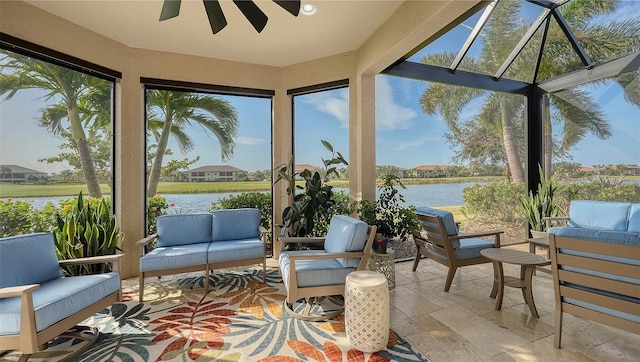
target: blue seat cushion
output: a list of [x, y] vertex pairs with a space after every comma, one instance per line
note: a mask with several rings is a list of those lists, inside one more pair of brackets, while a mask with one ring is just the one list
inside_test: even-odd
[[201, 244], [183, 245], [164, 247], [158, 247], [143, 256], [140, 260], [140, 271], [143, 272], [179, 268], [203, 265], [203, 271], [207, 261], [207, 252], [210, 243], [199, 243]]
[[[260, 239], [254, 238], [256, 239], [251, 239], [227, 241], [218, 241], [210, 243], [208, 248], [207, 257], [209, 264], [213, 264], [217, 263], [247, 259], [261, 258], [265, 256], [265, 251], [264, 244]], [[215, 267], [215, 265], [210, 265], [211, 267]]]
[[240, 209], [217, 210], [212, 213], [212, 229], [210, 230], [213, 242], [233, 240], [252, 239], [259, 238], [260, 234], [259, 232], [260, 220], [261, 215], [259, 210], [254, 208], [244, 208]]
[[[495, 247], [494, 243], [484, 239], [480, 238], [469, 238], [459, 240], [459, 247], [456, 249], [454, 249], [454, 254], [458, 260], [477, 258], [482, 257], [480, 251], [487, 248], [491, 248]], [[437, 245], [433, 245], [442, 250], [442, 254], [437, 254], [428, 248], [420, 247], [420, 249], [428, 254], [440, 257], [444, 256], [446, 260], [446, 254], [443, 248]]]
[[158, 235], [157, 246], [162, 247], [203, 243], [211, 242], [211, 214], [207, 213], [201, 213], [197, 214], [186, 214], [164, 215], [157, 218], [157, 233]]
[[45, 283], [63, 276], [56, 254], [52, 234], [40, 233], [35, 233], [4, 238], [0, 239], [0, 288], [22, 285], [37, 284]]
[[416, 208], [415, 213], [418, 214], [433, 216], [439, 216], [442, 221], [448, 236], [453, 236], [458, 235], [458, 230], [452, 213], [448, 211], [444, 210], [436, 209], [424, 206], [420, 206]]
[[[353, 251], [363, 251], [367, 238], [368, 224], [358, 219], [344, 215], [334, 215], [331, 219], [328, 231], [324, 243], [324, 248], [326, 252], [332, 252], [339, 253]], [[356, 268], [361, 260], [358, 258], [339, 258], [338, 261], [343, 267], [349, 267]]]
[[[298, 287], [309, 287], [345, 284], [346, 276], [356, 268], [345, 268], [337, 259], [321, 259], [319, 260], [300, 260], [296, 261], [296, 275]], [[302, 251], [292, 251], [282, 252], [278, 260], [284, 284], [288, 289], [290, 270], [290, 262], [289, 255], [298, 254], [306, 254], [325, 253], [321, 250], [304, 250]]]
[[584, 228], [617, 231], [627, 231], [627, 226], [629, 213], [632, 203], [584, 200], [573, 200], [570, 204], [569, 214], [570, 218], [569, 224], [572, 226], [578, 226]]
[[559, 236], [590, 240], [608, 242], [629, 245], [636, 245], [640, 246], [640, 233], [634, 232], [618, 231], [594, 229], [579, 227], [566, 226], [568, 227], [550, 227], [547, 233]]
[[631, 232], [640, 233], [640, 203], [635, 203], [631, 205], [629, 217], [627, 231]]
[[[105, 274], [60, 278], [40, 285], [40, 288], [33, 292], [33, 300], [35, 316], [36, 331], [41, 331], [57, 322], [86, 308], [120, 289], [120, 279], [118, 273], [103, 273]], [[18, 334], [20, 327], [20, 297], [0, 299], [0, 335]]]

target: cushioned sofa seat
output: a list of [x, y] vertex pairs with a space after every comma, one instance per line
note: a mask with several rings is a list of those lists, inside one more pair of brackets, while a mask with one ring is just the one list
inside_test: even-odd
[[198, 243], [200, 244], [181, 245], [166, 247], [158, 247], [153, 250], [140, 259], [140, 271], [145, 272], [159, 270], [167, 270], [192, 266], [205, 266], [207, 262], [207, 254], [210, 243]]
[[221, 263], [226, 262], [245, 259], [260, 258], [264, 257], [264, 244], [260, 239], [257, 238], [253, 239], [249, 239], [230, 241], [218, 241], [208, 244], [207, 257], [209, 264]]
[[[106, 297], [120, 290], [120, 281], [118, 273], [107, 273], [103, 274], [78, 277], [60, 278], [40, 285], [40, 288], [33, 292], [33, 296], [36, 330], [40, 331], [58, 322], [65, 316], [74, 314], [91, 305], [96, 301]], [[18, 334], [20, 330], [20, 296], [11, 298], [0, 299], [0, 335]]]
[[[356, 268], [346, 268], [336, 259], [321, 259], [319, 260], [302, 260], [296, 261], [296, 275], [298, 287], [308, 287], [344, 284], [347, 275], [351, 272], [356, 270]], [[278, 261], [285, 285], [289, 285], [290, 265], [290, 260], [288, 256], [298, 254], [325, 254], [324, 250], [304, 250], [300, 251], [290, 251], [282, 253]]]

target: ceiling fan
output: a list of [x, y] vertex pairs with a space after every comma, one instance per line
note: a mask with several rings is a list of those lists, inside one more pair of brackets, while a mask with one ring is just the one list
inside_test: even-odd
[[[268, 18], [264, 12], [251, 0], [233, 0], [233, 2], [252, 25], [259, 34], [267, 24]], [[228, 24], [218, 0], [203, 0], [204, 5], [212, 32], [215, 34], [222, 30]], [[164, 0], [159, 21], [170, 19], [179, 15], [181, 0]], [[271, 0], [296, 17], [299, 15], [301, 0]]]

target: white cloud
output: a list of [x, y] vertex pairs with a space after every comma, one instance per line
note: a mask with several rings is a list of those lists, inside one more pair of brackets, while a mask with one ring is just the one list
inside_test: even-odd
[[[380, 130], [384, 130], [407, 129], [411, 127], [411, 121], [417, 117], [417, 112], [411, 108], [402, 106], [394, 102], [393, 96], [394, 92], [388, 81], [385, 77], [376, 77], [376, 127]], [[348, 128], [349, 110], [349, 105], [348, 92], [346, 89], [338, 93], [332, 92], [320, 92], [307, 95], [302, 98], [305, 103], [312, 105], [315, 109], [333, 116], [339, 120], [341, 128]]]
[[349, 118], [349, 109], [348, 92], [346, 89], [338, 92], [321, 92], [309, 94], [303, 97], [302, 100], [306, 103], [311, 105], [316, 109], [320, 111], [331, 115], [340, 121], [340, 128], [348, 128]]
[[240, 136], [242, 137], [236, 137], [234, 140], [236, 144], [247, 145], [255, 145], [265, 143], [265, 140], [263, 139], [251, 137], [244, 137]]
[[378, 130], [384, 130], [407, 129], [411, 127], [411, 121], [418, 115], [413, 109], [399, 105], [394, 102], [392, 89], [387, 79], [383, 77], [376, 77], [376, 126]]
[[399, 142], [391, 149], [394, 151], [402, 151], [411, 150], [415, 148], [420, 147], [428, 143], [428, 139], [418, 139], [420, 140], [410, 141]]

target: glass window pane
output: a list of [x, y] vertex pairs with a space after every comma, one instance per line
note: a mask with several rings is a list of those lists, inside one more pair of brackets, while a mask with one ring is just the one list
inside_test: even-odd
[[148, 233], [155, 233], [155, 219], [162, 214], [199, 213], [223, 208], [256, 207], [262, 210], [266, 228], [270, 230], [271, 210], [271, 99], [245, 96], [233, 96], [193, 92], [147, 89], [147, 161]]
[[84, 195], [99, 198], [111, 194], [112, 156], [112, 136], [113, 82], [3, 49], [0, 55], [0, 83], [3, 90], [0, 116], [0, 200], [2, 212], [7, 212], [0, 219], [12, 220], [3, 225], [0, 237], [38, 231], [49, 232], [53, 231], [53, 213], [62, 207], [61, 201], [70, 201], [82, 191]]

